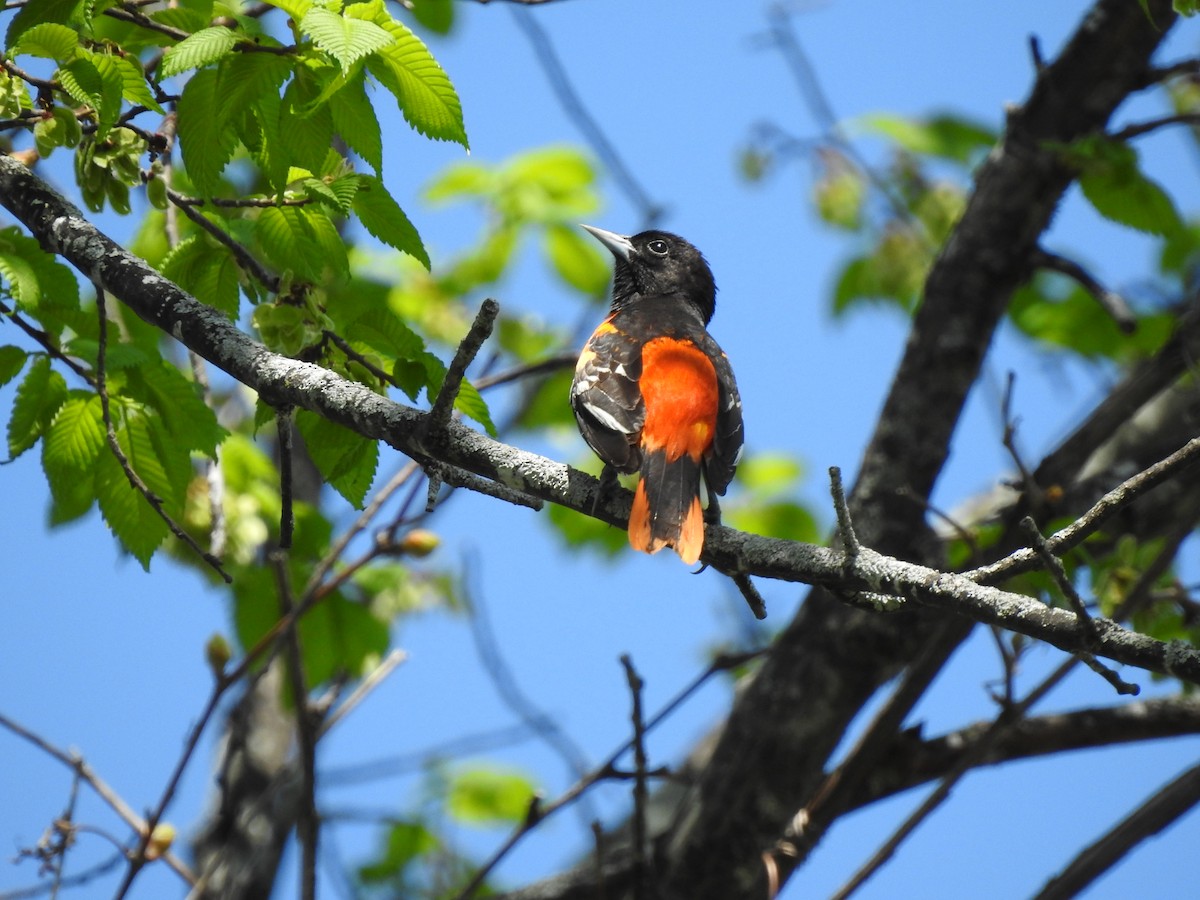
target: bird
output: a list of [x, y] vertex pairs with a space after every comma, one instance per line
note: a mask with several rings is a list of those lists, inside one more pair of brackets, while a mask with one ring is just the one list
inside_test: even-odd
[[[610, 313], [589, 337], [578, 359], [569, 400], [584, 439], [605, 465], [601, 486], [615, 482], [615, 473], [640, 473], [627, 528], [632, 548], [651, 554], [669, 546], [689, 565], [697, 563], [703, 550], [705, 521], [719, 522], [717, 495], [723, 495], [734, 476], [744, 439], [742, 405], [729, 359], [706, 329], [715, 311], [716, 284], [710, 267], [700, 251], [681, 236], [653, 229], [629, 237], [585, 224], [581, 226], [610, 251], [615, 261]], [[702, 511], [700, 485], [702, 476], [708, 490], [708, 510]]]

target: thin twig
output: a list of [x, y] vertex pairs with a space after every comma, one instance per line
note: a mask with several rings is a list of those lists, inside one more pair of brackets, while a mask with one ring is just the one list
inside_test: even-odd
[[281, 508], [279, 548], [284, 551], [290, 551], [293, 541], [295, 524], [294, 507], [294, 484], [293, 475], [295, 410], [291, 406], [276, 410], [277, 438], [278, 442]]
[[[461, 595], [469, 614], [470, 630], [478, 654], [488, 675], [504, 704], [536, 735], [560, 757], [573, 778], [578, 780], [586, 775], [589, 764], [586, 754], [558, 724], [552, 716], [540, 709], [521, 687], [503, 654], [492, 625], [484, 592], [476, 589], [471, 575], [477, 571], [477, 565], [465, 564]], [[599, 811], [585, 796], [580, 814], [584, 825], [599, 817]]]
[[513, 9], [514, 19], [527, 38], [542, 69], [565, 114], [575, 125], [610, 173], [619, 187], [638, 210], [645, 227], [652, 227], [660, 220], [664, 212], [663, 206], [653, 200], [637, 179], [601, 126], [587, 109], [573, 85], [571, 76], [564, 66], [547, 34], [536, 17], [525, 8], [517, 7]]
[[228, 584], [232, 584], [232, 576], [224, 570], [220, 560], [204, 549], [177, 523], [166, 509], [161, 498], [156, 495], [133, 468], [120, 445], [112, 419], [105, 374], [107, 331], [107, 321], [104, 297], [106, 291], [96, 285], [96, 301], [99, 320], [99, 330], [96, 375], [96, 389], [101, 402], [102, 417], [105, 427], [108, 446], [121, 467], [132, 488], [138, 491], [155, 512], [164, 522], [173, 535], [190, 548], [213, 569]]
[[198, 211], [194, 206], [185, 201], [189, 200], [169, 186], [167, 192], [168, 199], [174, 204], [194, 223], [230, 250], [235, 259], [243, 269], [274, 294], [280, 290], [280, 279], [272, 274], [253, 256], [248, 249]]
[[[1200, 460], [1200, 438], [1194, 438], [1172, 454], [1130, 478], [1106, 494], [1079, 518], [1047, 539], [1047, 546], [1051, 553], [1060, 555], [1075, 547], [1100, 528], [1107, 519], [1145, 493]], [[965, 572], [963, 576], [982, 584], [994, 583], [1020, 573], [1032, 571], [1040, 562], [1037, 552], [1030, 548], [1023, 548], [994, 563]]]
[[625, 672], [631, 696], [631, 719], [633, 730], [634, 772], [635, 776], [633, 792], [634, 810], [632, 826], [633, 854], [633, 884], [635, 900], [646, 900], [650, 889], [647, 859], [647, 811], [648, 801], [647, 778], [647, 757], [645, 747], [645, 725], [642, 712], [642, 692], [645, 684], [636, 671], [629, 654], [624, 654], [619, 658]]
[[1158, 791], [1074, 858], [1063, 871], [1051, 879], [1036, 896], [1034, 900], [1064, 900], [1079, 896], [1081, 892], [1132, 850], [1139, 843], [1160, 832], [1194, 807], [1200, 802], [1200, 764], [1187, 770]]
[[496, 374], [475, 379], [473, 383], [480, 391], [522, 379], [532, 377], [570, 368], [575, 366], [578, 356], [577, 351], [565, 351], [537, 361], [512, 368]]
[[48, 333], [37, 328], [25, 320], [16, 309], [0, 300], [0, 313], [6, 316], [22, 331], [46, 350], [50, 357], [63, 363], [76, 375], [94, 389], [97, 383], [91, 373], [81, 365], [63, 353], [53, 338]]
[[483, 302], [467, 334], [459, 344], [429, 414], [429, 428], [434, 429], [444, 428], [449, 421], [466, 370], [490, 335], [499, 311], [499, 305], [493, 298], [487, 298]]
[[1066, 276], [1077, 282], [1099, 305], [1124, 334], [1133, 334], [1137, 327], [1137, 318], [1121, 295], [1105, 287], [1101, 282], [1079, 263], [1038, 247], [1031, 261], [1035, 267], [1047, 269]]
[[840, 467], [830, 465], [829, 470], [831, 495], [833, 502], [838, 523], [839, 534], [849, 564], [859, 555], [861, 548], [851, 517], [844, 490]]
[[1195, 127], [1200, 125], [1200, 113], [1179, 113], [1139, 123], [1133, 123], [1110, 135], [1111, 140], [1126, 141], [1168, 126], [1179, 124], [1184, 124]]
[[[151, 830], [147, 823], [102, 779], [79, 754], [62, 750], [45, 739], [0, 712], [0, 725], [38, 748], [71, 769], [81, 779], [134, 831], [148, 836]], [[195, 874], [176, 856], [168, 850], [162, 857], [177, 874], [190, 884], [195, 882]]]
[[[469, 900], [499, 863], [537, 825], [559, 810], [571, 804], [597, 783], [608, 778], [618, 777], [615, 767], [617, 760], [633, 746], [631, 739], [624, 743], [603, 762], [552, 802], [541, 805], [536, 821], [526, 821], [516, 828], [505, 841], [481, 867], [463, 889], [455, 896], [455, 900]], [[671, 714], [705, 684], [713, 675], [742, 665], [760, 655], [762, 650], [736, 654], [724, 654], [718, 657], [660, 710], [646, 722], [644, 732], [648, 733]]]
[[1069, 578], [1061, 561], [1049, 548], [1047, 540], [1041, 533], [1032, 517], [1026, 516], [1021, 520], [1020, 525], [1032, 542], [1032, 547], [1074, 610], [1089, 641], [1094, 643], [1099, 637], [1095, 624], [1088, 612], [1082, 598]]
[[733, 582], [745, 600], [755, 618], [763, 621], [767, 616], [765, 601], [748, 574], [736, 571], [724, 572]]
[[1019, 719], [1067, 675], [1079, 663], [1076, 658], [1066, 660], [1016, 706], [1003, 710], [973, 746], [961, 756], [958, 762], [918, 807], [856, 873], [833, 895], [832, 900], [846, 900], [887, 862], [907, 837], [935, 810], [945, 801], [953, 788], [966, 772], [970, 770], [1012, 723]]
[[387, 679], [398, 666], [407, 660], [408, 655], [403, 649], [393, 648], [381, 662], [364, 678], [360, 682], [346, 699], [324, 719], [316, 734], [318, 740], [323, 738], [328, 732], [353, 711], [378, 687]]
[[[319, 833], [319, 818], [316, 806], [316, 730], [308, 700], [308, 692], [298, 628], [294, 622], [287, 630], [285, 644], [287, 663], [286, 667], [291, 689], [295, 718], [303, 784], [296, 824], [297, 835], [301, 846], [301, 872], [300, 876], [301, 900], [315, 900]], [[271, 553], [271, 560], [276, 577], [281, 616], [285, 618], [292, 614], [295, 608], [288, 570], [288, 544]]]
[[1033, 492], [1037, 490], [1037, 484], [1016, 445], [1016, 437], [1019, 420], [1013, 413], [1015, 394], [1016, 373], [1010, 369], [1007, 374], [1005, 388], [1001, 404], [1001, 414], [1003, 425], [1002, 443], [1020, 474], [1022, 490]]

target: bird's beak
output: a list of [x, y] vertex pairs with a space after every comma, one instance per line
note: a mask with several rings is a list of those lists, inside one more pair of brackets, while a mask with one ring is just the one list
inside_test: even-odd
[[582, 223], [581, 227], [587, 231], [607, 248], [618, 258], [627, 261], [635, 251], [629, 237], [588, 225]]

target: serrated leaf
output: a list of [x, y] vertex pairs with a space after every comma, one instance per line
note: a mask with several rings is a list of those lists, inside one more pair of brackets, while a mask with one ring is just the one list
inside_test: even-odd
[[[339, 273], [348, 269], [348, 262], [344, 245], [328, 218], [318, 210], [290, 206], [266, 208], [260, 214], [257, 221], [257, 236], [262, 247], [276, 266], [281, 269], [289, 269], [307, 280], [319, 280], [325, 275], [327, 264]], [[327, 252], [333, 254], [332, 258], [326, 257]]]
[[304, 14], [299, 24], [300, 31], [313, 39], [315, 44], [338, 61], [344, 72], [349, 72], [355, 62], [395, 42], [392, 36], [377, 24], [361, 19], [345, 17], [322, 7], [314, 6]]
[[329, 99], [329, 105], [334, 129], [345, 141], [347, 145], [374, 169], [376, 176], [380, 176], [383, 163], [381, 130], [377, 115], [366, 92], [364, 76], [360, 73]]
[[47, 357], [41, 356], [36, 358], [17, 388], [12, 412], [7, 429], [8, 450], [10, 458], [15, 458], [33, 446], [44, 433], [68, 396], [66, 383], [62, 376], [53, 370]]
[[354, 209], [363, 225], [377, 239], [415, 258], [428, 270], [431, 266], [430, 259], [416, 229], [378, 177], [359, 175], [360, 190], [354, 199]]
[[36, 240], [22, 233], [14, 226], [0, 231], [0, 273], [8, 283], [13, 297], [26, 309], [52, 307], [56, 309], [79, 309], [79, 284], [71, 271], [53, 255], [46, 252]]
[[535, 793], [534, 784], [525, 776], [515, 771], [491, 767], [474, 767], [459, 770], [451, 780], [447, 800], [448, 809], [457, 819], [470, 824], [511, 824], [523, 821], [529, 810], [529, 805]]
[[105, 429], [102, 417], [100, 397], [74, 390], [60, 407], [47, 432], [43, 449], [43, 464], [48, 474], [81, 477], [92, 472], [95, 462], [106, 447]]
[[[124, 469], [111, 452], [98, 462], [95, 478], [95, 493], [102, 516], [121, 544], [148, 572], [150, 559], [168, 534], [168, 527], [141, 492], [132, 485]], [[169, 488], [164, 471], [153, 457], [154, 450], [142, 417], [132, 417], [128, 426], [117, 429], [117, 439], [132, 468], [155, 495], [164, 500], [163, 488]]]
[[202, 302], [220, 310], [232, 320], [238, 316], [240, 296], [237, 264], [225, 247], [215, 245], [202, 236], [193, 236], [181, 242], [162, 261], [160, 269], [164, 275]]
[[104, 82], [98, 70], [88, 59], [72, 59], [57, 70], [56, 77], [66, 91], [77, 103], [90, 106], [97, 110], [103, 106]]
[[198, 31], [165, 52], [159, 70], [161, 78], [169, 78], [189, 70], [204, 67], [220, 60], [231, 52], [240, 39], [238, 34], [231, 29], [223, 26], [211, 26]]
[[201, 194], [208, 195], [215, 193], [220, 175], [233, 154], [236, 144], [236, 138], [230, 129], [219, 127], [224, 114], [224, 98], [218, 93], [218, 73], [214, 70], [201, 70], [190, 78], [178, 102], [178, 134], [184, 161], [188, 175]]
[[406, 121], [421, 134], [434, 139], [453, 141], [468, 146], [459, 97], [447, 75], [422, 42], [407, 28], [388, 15], [381, 0], [352, 4], [344, 10], [347, 17], [372, 21], [392, 36], [394, 42], [368, 58], [367, 65], [374, 76], [393, 94]]
[[113, 56], [111, 58], [121, 78], [122, 84], [122, 96], [133, 105], [141, 105], [162, 115], [165, 111], [155, 98], [146, 80], [145, 75], [140, 66], [135, 62], [135, 58]]
[[378, 443], [308, 411], [297, 411], [296, 423], [310, 455], [327, 482], [355, 508], [361, 509], [366, 495], [374, 479], [378, 460]]
[[116, 57], [82, 51], [101, 77], [101, 89], [97, 111], [100, 127], [97, 131], [97, 138], [101, 140], [120, 116], [122, 98], [124, 90], [124, 75]]
[[216, 457], [216, 448], [229, 434], [218, 422], [215, 414], [202, 398], [199, 386], [185, 377], [178, 368], [164, 361], [157, 361], [128, 371], [125, 392], [130, 398], [140, 401], [158, 414], [164, 434], [184, 451], [197, 450], [212, 458]]
[[24, 366], [28, 356], [27, 352], [21, 348], [11, 345], [0, 346], [0, 386], [5, 385], [16, 377]]
[[83, 0], [37, 0], [37, 2], [29, 2], [19, 9], [9, 25], [5, 39], [5, 47], [14, 47], [25, 33], [40, 24], [49, 22], [63, 24], [70, 22]]
[[314, 173], [320, 171], [331, 144], [333, 129], [332, 115], [327, 104], [314, 104], [325, 78], [336, 70], [326, 66], [324, 73], [312, 73], [304, 69], [286, 88], [279, 111], [278, 127], [281, 151], [286, 154], [288, 165], [300, 167]]
[[66, 25], [49, 22], [31, 27], [23, 33], [19, 42], [12, 50], [12, 55], [27, 55], [55, 60], [63, 64], [73, 58], [79, 46], [79, 33]]

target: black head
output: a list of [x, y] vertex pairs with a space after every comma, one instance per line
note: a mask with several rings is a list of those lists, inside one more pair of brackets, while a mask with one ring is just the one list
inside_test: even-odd
[[642, 297], [669, 294], [680, 295], [698, 311], [706, 326], [714, 314], [716, 286], [711, 270], [700, 251], [683, 238], [667, 232], [651, 230], [629, 237], [590, 226], [583, 227], [609, 249], [616, 259], [613, 294], [613, 308], [619, 308]]

